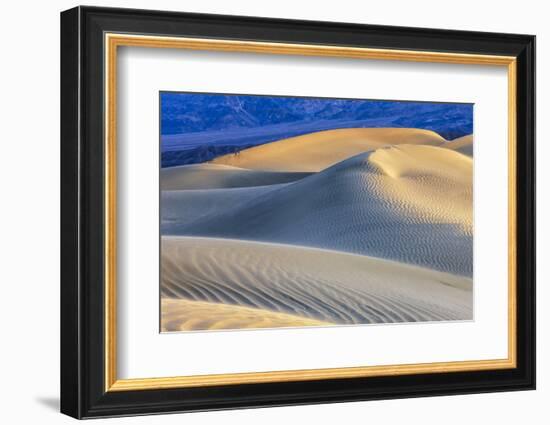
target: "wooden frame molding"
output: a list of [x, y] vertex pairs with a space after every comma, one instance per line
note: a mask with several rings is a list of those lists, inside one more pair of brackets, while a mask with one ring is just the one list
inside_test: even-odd
[[[517, 362], [517, 320], [517, 272], [517, 216], [516, 159], [517, 143], [516, 130], [517, 86], [516, 57], [509, 56], [388, 49], [379, 49], [302, 44], [275, 43], [198, 38], [172, 37], [108, 33], [104, 35], [105, 53], [105, 194], [105, 322], [105, 391], [110, 392], [246, 384], [368, 377], [492, 370], [516, 368]], [[117, 355], [116, 292], [116, 150], [117, 50], [122, 46], [242, 52], [271, 54], [342, 57], [363, 60], [388, 60], [498, 66], [508, 68], [508, 143], [509, 157], [508, 198], [509, 202], [508, 219], [509, 238], [508, 243], [508, 357], [504, 359], [373, 366], [249, 373], [243, 373], [135, 379], [118, 379], [116, 371]]]

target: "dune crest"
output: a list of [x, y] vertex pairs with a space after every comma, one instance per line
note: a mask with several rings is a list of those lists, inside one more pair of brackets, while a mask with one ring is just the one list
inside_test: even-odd
[[463, 154], [468, 156], [473, 157], [473, 134], [467, 135], [453, 140], [446, 143], [443, 146], [449, 149], [457, 151]]
[[464, 233], [472, 235], [472, 213], [473, 163], [471, 158], [453, 151], [429, 146], [420, 146], [400, 145], [377, 150], [369, 156], [369, 161], [377, 166], [381, 171], [397, 181], [394, 185], [386, 181], [386, 189], [381, 191], [381, 196], [385, 196], [390, 202], [406, 204], [411, 206], [410, 212], [422, 220], [451, 223], [459, 225]]
[[220, 164], [203, 163], [166, 168], [161, 170], [160, 185], [162, 191], [173, 190], [212, 189], [244, 187], [248, 187], [270, 185], [291, 182], [312, 174], [307, 172], [284, 172], [253, 170], [246, 169]]
[[446, 140], [433, 131], [407, 128], [350, 128], [322, 131], [280, 140], [246, 149], [236, 154], [225, 155], [212, 160], [213, 164], [222, 164], [257, 170], [270, 170], [292, 172], [317, 172], [348, 158], [355, 155], [387, 145], [404, 144], [423, 144], [439, 146]]
[[[196, 211], [192, 223], [181, 214], [182, 219], [178, 221], [176, 212], [163, 230], [165, 234], [253, 240], [331, 249], [383, 258], [465, 276], [472, 276], [472, 206], [471, 160], [463, 155], [440, 147], [404, 145], [360, 154], [334, 165], [323, 171], [263, 193], [258, 192], [243, 199], [241, 203], [218, 204], [218, 208], [210, 208], [206, 214]], [[185, 205], [186, 193], [181, 193], [179, 200], [182, 209]]]
[[451, 150], [445, 150], [438, 147], [425, 146], [399, 145], [378, 149], [369, 156], [369, 161], [377, 166], [385, 173], [393, 178], [422, 177], [427, 177], [434, 176], [441, 179], [456, 181], [460, 183], [471, 183], [472, 159], [458, 154]]

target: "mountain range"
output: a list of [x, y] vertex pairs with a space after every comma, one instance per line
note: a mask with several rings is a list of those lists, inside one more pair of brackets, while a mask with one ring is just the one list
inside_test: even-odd
[[205, 162], [224, 154], [233, 153], [249, 147], [311, 132], [339, 128], [397, 127], [402, 128], [419, 128], [435, 131], [449, 141], [473, 132], [473, 104], [396, 101], [245, 95], [209, 94], [161, 92], [161, 150], [163, 167]]

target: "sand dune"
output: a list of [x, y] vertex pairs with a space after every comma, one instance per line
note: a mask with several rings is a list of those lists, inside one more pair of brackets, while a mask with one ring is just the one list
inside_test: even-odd
[[391, 181], [386, 182], [386, 186], [382, 191], [381, 196], [392, 202], [409, 206], [409, 212], [416, 216], [418, 220], [452, 224], [457, 225], [464, 234], [472, 236], [472, 160], [467, 157], [448, 152], [440, 148], [428, 146], [415, 146], [404, 145], [377, 150], [369, 156], [369, 162], [378, 167], [382, 174], [390, 177]]
[[170, 168], [161, 171], [161, 262], [162, 330], [167, 332], [191, 330], [320, 326], [345, 324], [456, 320], [473, 319], [472, 286], [472, 135], [448, 142], [433, 132], [414, 129], [346, 129], [319, 132], [270, 143], [218, 158], [211, 163]]
[[251, 170], [220, 164], [212, 164], [206, 163], [166, 168], [161, 170], [160, 185], [162, 190], [208, 189], [217, 188], [227, 188], [269, 185], [295, 181], [312, 173], [290, 172], [282, 172]]
[[249, 169], [294, 172], [314, 172], [319, 171], [357, 154], [388, 145], [407, 144], [440, 145], [446, 141], [436, 133], [428, 130], [400, 128], [351, 128], [322, 131], [281, 140], [254, 147], [244, 150], [237, 154], [225, 155], [215, 159], [211, 163], [229, 165]]
[[196, 202], [191, 221], [184, 211], [187, 199], [191, 205], [192, 190], [178, 195], [179, 204], [167, 202], [166, 210], [171, 210], [170, 220], [165, 220], [163, 207], [163, 234], [216, 237], [273, 242], [338, 250], [383, 258], [465, 276], [472, 275], [472, 159], [449, 149], [431, 146], [399, 145], [361, 154], [345, 160], [323, 171], [262, 193], [258, 192], [242, 198], [242, 202], [218, 202], [207, 193], [200, 194], [205, 210]]
[[[167, 308], [163, 313], [163, 329], [193, 330], [219, 328], [276, 327], [282, 322], [286, 326], [308, 326], [313, 325], [399, 322], [472, 319], [472, 283], [471, 279], [383, 260], [339, 252], [292, 246], [233, 240], [181, 237], [162, 237], [162, 299]], [[176, 299], [191, 301], [179, 304]], [[306, 322], [304, 318], [315, 322]]]
[[161, 302], [161, 328], [162, 332], [205, 330], [240, 329], [247, 328], [271, 328], [315, 326], [324, 326], [333, 325], [333, 323], [325, 322], [294, 315], [240, 306], [183, 299], [163, 298]]
[[175, 226], [191, 226], [196, 220], [219, 215], [221, 211], [229, 211], [237, 208], [267, 193], [284, 187], [287, 184], [274, 184], [274, 185], [251, 187], [220, 189], [188, 190], [161, 191], [161, 234], [170, 234]]
[[473, 135], [467, 135], [462, 137], [461, 137], [444, 144], [443, 146], [449, 149], [451, 149], [472, 157], [473, 155]]

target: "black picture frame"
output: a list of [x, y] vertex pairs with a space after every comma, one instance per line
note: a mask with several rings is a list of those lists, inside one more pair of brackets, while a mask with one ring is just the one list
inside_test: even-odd
[[[61, 412], [76, 418], [82, 418], [306, 404], [535, 389], [535, 37], [530, 35], [488, 33], [320, 22], [123, 9], [77, 7], [61, 13]], [[149, 34], [160, 35], [356, 47], [515, 56], [517, 61], [517, 336], [517, 367], [512, 369], [339, 379], [113, 392], [105, 391], [104, 260], [104, 128], [104, 36], [106, 32]]]

